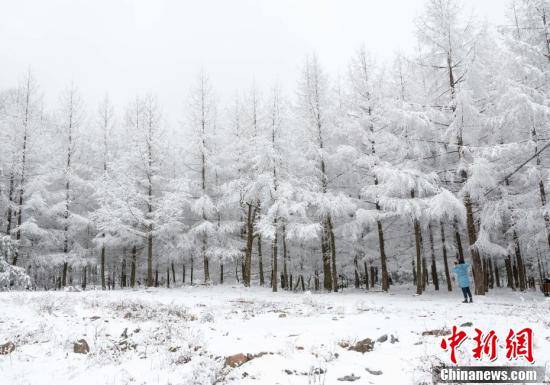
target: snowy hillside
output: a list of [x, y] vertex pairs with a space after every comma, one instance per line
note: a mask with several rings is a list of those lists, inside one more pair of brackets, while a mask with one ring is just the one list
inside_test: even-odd
[[[266, 289], [185, 287], [181, 289], [69, 292], [14, 292], [0, 294], [0, 342], [13, 341], [16, 350], [7, 355], [0, 355], [0, 371], [3, 384], [17, 385], [114, 384], [157, 385], [256, 384], [260, 385], [345, 384], [344, 378], [355, 384], [412, 384], [431, 383], [431, 366], [441, 360], [450, 364], [448, 353], [439, 347], [440, 337], [424, 334], [466, 324], [484, 330], [493, 329], [500, 335], [505, 335], [510, 327], [531, 326], [535, 332], [534, 353], [537, 365], [550, 365], [550, 302], [539, 293], [515, 293], [505, 290], [497, 291], [490, 297], [475, 297], [474, 304], [462, 304], [459, 293], [414, 295], [414, 288], [401, 288], [390, 294], [353, 291], [336, 294], [312, 294], [272, 293]], [[363, 353], [348, 349], [367, 337], [375, 341], [372, 350]], [[85, 339], [89, 349], [89, 354], [74, 353], [74, 342]], [[462, 344], [461, 364], [472, 362], [469, 343]], [[511, 364], [501, 353], [495, 363]]]

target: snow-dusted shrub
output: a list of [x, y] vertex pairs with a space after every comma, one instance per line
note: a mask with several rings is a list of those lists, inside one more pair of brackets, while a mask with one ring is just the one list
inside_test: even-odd
[[222, 376], [222, 371], [223, 365], [220, 361], [216, 361], [215, 359], [204, 356], [193, 357], [192, 364], [192, 370], [189, 377], [186, 382], [191, 385], [212, 385], [217, 383], [221, 380]]
[[31, 279], [26, 273], [24, 269], [19, 267], [8, 264], [7, 261], [0, 257], [0, 291], [17, 289], [16, 290], [26, 289], [30, 288], [31, 284]]

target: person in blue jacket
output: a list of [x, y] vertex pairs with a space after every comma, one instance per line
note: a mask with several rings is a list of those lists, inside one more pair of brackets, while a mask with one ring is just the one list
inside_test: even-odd
[[458, 283], [462, 290], [464, 297], [463, 303], [468, 303], [468, 296], [470, 304], [473, 302], [472, 295], [470, 289], [470, 281], [468, 271], [470, 265], [467, 263], [465, 263], [463, 259], [459, 259], [461, 260], [455, 261], [455, 266], [453, 272], [456, 274]]

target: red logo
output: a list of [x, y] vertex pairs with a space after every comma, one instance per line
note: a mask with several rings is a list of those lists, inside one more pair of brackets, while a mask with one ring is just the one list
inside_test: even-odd
[[[534, 363], [533, 352], [533, 332], [531, 328], [524, 328], [516, 333], [511, 328], [506, 339], [506, 358], [509, 360], [523, 358], [530, 363]], [[480, 361], [485, 357], [490, 361], [496, 360], [498, 353], [498, 344], [499, 338], [494, 330], [490, 330], [486, 333], [479, 329], [474, 328], [476, 334], [473, 338], [473, 342], [472, 357]], [[461, 330], [455, 326], [453, 326], [451, 335], [442, 339], [440, 345], [443, 350], [450, 351], [450, 361], [457, 365], [457, 357], [456, 350], [460, 347], [463, 342], [469, 338], [466, 332]]]

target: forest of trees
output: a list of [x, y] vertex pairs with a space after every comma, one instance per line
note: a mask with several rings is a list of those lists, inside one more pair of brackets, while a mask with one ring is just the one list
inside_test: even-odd
[[510, 3], [506, 24], [491, 29], [463, 10], [459, 0], [428, 0], [423, 14], [416, 19], [417, 45], [410, 55], [397, 54], [389, 63], [380, 63], [361, 47], [341, 74], [327, 74], [315, 54], [305, 58], [296, 89], [246, 87], [228, 106], [218, 104], [214, 86], [204, 70], [199, 73], [181, 110], [181, 125], [168, 126], [154, 93], [138, 95], [125, 106], [113, 106], [108, 97], [98, 106], [86, 105], [75, 83], [68, 86], [56, 106], [45, 107], [38, 79], [24, 68], [18, 87], [0, 90], [0, 249], [4, 262], [24, 268], [36, 289], [59, 289], [66, 286], [114, 288], [122, 287], [236, 283], [290, 290], [337, 290], [348, 287], [391, 289], [392, 284], [414, 283], [419, 295], [431, 284], [436, 290], [452, 290], [450, 275], [454, 259], [463, 258], [472, 264], [476, 295], [498, 286], [522, 290], [537, 287], [548, 272], [550, 241], [550, 211], [547, 205], [550, 122], [550, 3], [546, 0], [516, 0]]

